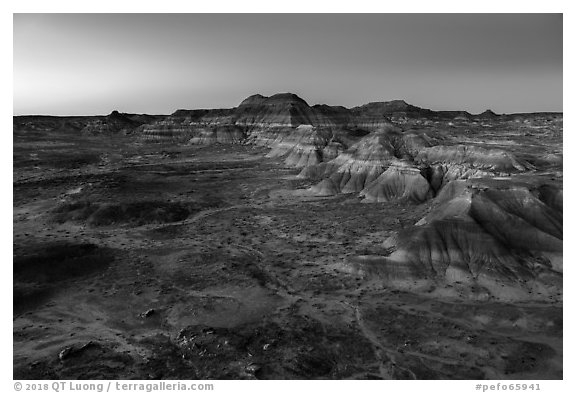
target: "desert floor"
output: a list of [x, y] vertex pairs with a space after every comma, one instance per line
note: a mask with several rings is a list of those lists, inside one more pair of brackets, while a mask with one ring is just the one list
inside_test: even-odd
[[463, 298], [438, 298], [390, 289], [377, 280], [364, 279], [352, 272], [347, 261], [351, 255], [385, 253], [383, 241], [391, 234], [420, 220], [431, 204], [361, 203], [357, 196], [313, 197], [301, 191], [312, 184], [296, 177], [300, 170], [286, 167], [280, 159], [264, 158], [268, 149], [242, 145], [183, 146], [136, 143], [132, 137], [29, 133], [14, 134], [13, 225], [14, 282], [13, 349], [14, 379], [170, 379], [319, 379], [562, 379], [562, 304], [471, 302]]

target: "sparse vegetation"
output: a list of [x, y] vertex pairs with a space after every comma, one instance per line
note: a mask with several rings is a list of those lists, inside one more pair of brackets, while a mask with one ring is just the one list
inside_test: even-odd
[[[43, 118], [30, 134], [26, 121], [14, 129], [14, 377], [20, 379], [98, 378], [261, 379], [298, 378], [403, 379], [562, 378], [562, 295], [548, 297], [546, 287], [534, 285], [529, 294], [543, 303], [501, 301], [487, 295], [487, 289], [455, 276], [453, 281], [418, 280], [412, 268], [397, 286], [384, 279], [395, 272], [357, 268], [400, 253], [413, 259], [421, 249], [406, 240], [413, 231], [421, 231], [419, 240], [431, 248], [420, 256], [423, 262], [438, 255], [458, 259], [450, 242], [478, 249], [477, 244], [444, 228], [414, 224], [446, 211], [437, 205], [462, 195], [459, 187], [438, 198], [446, 184], [439, 183], [433, 194], [419, 201], [388, 197], [398, 190], [395, 176], [378, 192], [390, 201], [369, 204], [354, 192], [317, 197], [306, 191], [320, 179], [296, 178], [301, 169], [286, 165], [285, 156], [265, 157], [271, 149], [250, 144], [143, 144], [139, 132], [100, 134], [107, 122], [94, 122], [85, 133], [86, 121], [78, 119], [63, 121]], [[401, 128], [417, 128], [448, 145], [480, 145], [512, 152], [519, 162], [528, 162], [548, 185], [530, 190], [530, 201], [544, 213], [530, 224], [556, 237], [561, 236], [561, 212], [562, 150], [561, 123], [534, 118], [531, 123], [474, 119], [408, 118], [396, 119]], [[502, 211], [518, 215], [520, 198], [496, 197], [489, 184], [476, 194], [500, 205]], [[530, 268], [543, 274], [551, 268], [549, 249], [539, 256], [515, 252]], [[373, 132], [361, 126], [338, 131], [338, 143], [350, 145]], [[270, 135], [238, 135], [269, 145]], [[518, 180], [530, 181], [534, 173], [517, 172]], [[515, 222], [507, 220], [492, 231], [496, 234]], [[553, 274], [542, 281], [561, 288]], [[379, 123], [370, 114], [363, 125]], [[432, 171], [421, 178], [431, 183]], [[494, 292], [506, 283], [495, 281]], [[215, 136], [207, 131], [202, 143]], [[195, 116], [200, 114], [183, 112], [177, 116]], [[55, 162], [79, 163], [65, 167]], [[519, 239], [501, 237], [512, 244]], [[307, 157], [300, 150], [294, 158]], [[462, 214], [464, 223], [474, 219]]]

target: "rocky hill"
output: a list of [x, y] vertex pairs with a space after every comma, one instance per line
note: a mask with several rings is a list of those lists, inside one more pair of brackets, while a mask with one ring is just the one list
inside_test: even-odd
[[434, 202], [432, 210], [414, 226], [407, 228], [385, 242], [392, 252], [387, 256], [356, 256], [351, 259], [352, 266], [363, 275], [376, 276], [395, 286], [433, 291], [439, 287], [442, 291], [457, 292], [476, 299], [523, 300], [532, 299], [557, 300], [562, 294], [562, 189], [556, 184], [527, 182], [513, 179], [484, 179], [456, 180], [443, 189]]
[[130, 117], [130, 115], [113, 111], [107, 116], [89, 121], [81, 131], [92, 134], [113, 133], [117, 133], [121, 132], [126, 134], [130, 133], [135, 129], [143, 124], [148, 119], [144, 118], [143, 121], [139, 121]]
[[544, 113], [500, 115], [488, 110], [478, 115], [460, 111], [437, 112], [417, 107], [400, 100], [371, 103], [349, 109], [341, 106], [311, 105], [295, 94], [282, 93], [267, 97], [257, 94], [246, 98], [236, 108], [179, 110], [168, 116], [131, 115], [115, 111], [106, 116], [78, 117], [14, 116], [14, 132], [45, 132], [60, 131], [84, 133], [92, 135], [109, 134], [131, 135], [139, 142], [201, 145], [224, 144], [248, 144], [270, 148], [266, 157], [282, 159], [287, 166], [300, 169], [296, 179], [306, 188], [297, 191], [312, 197], [329, 197], [345, 194], [368, 203], [400, 202], [407, 206], [427, 206], [427, 214], [415, 225], [406, 227], [395, 236], [382, 240], [389, 252], [385, 254], [355, 256], [348, 261], [351, 270], [366, 276], [377, 277], [393, 285], [412, 288], [459, 288], [460, 293], [479, 298], [518, 299], [538, 298], [544, 300], [562, 295], [562, 113]]

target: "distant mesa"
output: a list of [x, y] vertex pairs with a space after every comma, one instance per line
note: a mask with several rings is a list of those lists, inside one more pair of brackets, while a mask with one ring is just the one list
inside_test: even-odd
[[240, 103], [239, 107], [251, 106], [255, 106], [263, 104], [263, 102], [268, 98], [259, 94], [256, 94], [248, 97]]
[[485, 119], [493, 119], [498, 117], [499, 115], [494, 112], [490, 109], [488, 109], [477, 116], [480, 118]]
[[352, 109], [356, 111], [362, 112], [369, 114], [391, 114], [402, 113], [406, 114], [411, 113], [426, 113], [430, 111], [411, 105], [407, 103], [403, 100], [391, 100], [393, 101], [379, 102], [372, 102]]
[[298, 105], [302, 105], [308, 107], [308, 105], [305, 100], [304, 100], [295, 94], [291, 93], [278, 93], [264, 99], [264, 105], [291, 105], [289, 104]]
[[308, 104], [301, 98], [295, 94], [291, 93], [278, 93], [269, 97], [258, 94], [250, 96], [244, 100], [240, 103], [239, 107], [251, 106], [268, 105], [277, 105], [296, 104], [308, 106]]
[[108, 133], [123, 133], [125, 134], [130, 133], [142, 124], [142, 123], [129, 117], [129, 115], [121, 113], [114, 109], [108, 116], [98, 118], [88, 122], [82, 130], [83, 133], [97, 134]]
[[[350, 132], [359, 129], [367, 132], [391, 125], [390, 119], [381, 112], [371, 112], [370, 108], [349, 109], [324, 105], [309, 106], [301, 97], [291, 93], [280, 93], [268, 97], [258, 94], [253, 95], [243, 100], [237, 108], [212, 110], [179, 110], [167, 117], [143, 126], [141, 136], [144, 141], [167, 142], [173, 141], [205, 144], [210, 143], [221, 143], [225, 140], [238, 141], [237, 137], [223, 137], [224, 127], [236, 133], [244, 133], [247, 142], [263, 146], [278, 145], [282, 142], [286, 154], [289, 154], [289, 145], [303, 154], [309, 153], [311, 157], [295, 160], [293, 155], [288, 161], [296, 165], [301, 165], [306, 162], [315, 162], [315, 154], [320, 161], [325, 160], [322, 150], [331, 141], [340, 142], [340, 136], [345, 139], [356, 139]], [[323, 136], [309, 137], [314, 141], [314, 148], [303, 147], [304, 140], [298, 142], [296, 137], [292, 134], [299, 126], [315, 128], [309, 132], [319, 132]], [[336, 145], [334, 144], [326, 152], [328, 156], [333, 155]], [[221, 128], [217, 133], [209, 133], [208, 128]], [[202, 131], [202, 136], [197, 134]], [[335, 135], [339, 133], [347, 135]]]
[[[562, 224], [563, 194], [561, 181], [562, 151], [552, 151], [537, 156], [518, 149], [514, 140], [500, 140], [501, 130], [513, 127], [523, 127], [522, 135], [529, 135], [542, 124], [562, 128], [562, 113], [543, 113], [499, 115], [490, 110], [474, 116], [464, 111], [434, 111], [418, 107], [401, 100], [371, 103], [351, 108], [319, 104], [311, 106], [296, 94], [280, 93], [267, 97], [258, 93], [246, 98], [236, 108], [218, 109], [180, 109], [167, 116], [130, 114], [114, 111], [106, 116], [69, 117], [35, 116], [14, 117], [14, 130], [81, 132], [91, 134], [131, 134], [139, 142], [199, 145], [224, 144], [247, 144], [270, 148], [266, 157], [282, 159], [286, 166], [296, 169], [292, 175], [304, 186], [294, 191], [309, 198], [323, 198], [344, 194], [352, 195], [367, 203], [400, 202], [409, 207], [425, 203], [428, 210], [415, 225], [404, 226], [396, 235], [381, 241], [388, 250], [380, 255], [357, 255], [347, 260], [346, 269], [367, 277], [376, 277], [392, 287], [477, 299], [522, 300], [554, 300], [562, 296]], [[491, 143], [478, 143], [470, 128], [481, 123], [476, 129], [494, 136]], [[546, 167], [546, 173], [534, 171]]]

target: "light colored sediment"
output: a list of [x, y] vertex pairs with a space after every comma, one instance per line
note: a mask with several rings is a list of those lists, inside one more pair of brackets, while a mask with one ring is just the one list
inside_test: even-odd
[[351, 264], [364, 274], [376, 275], [385, 280], [402, 286], [417, 281], [443, 285], [448, 284], [460, 284], [469, 289], [475, 288], [475, 295], [482, 294], [504, 300], [535, 299], [543, 300], [558, 299], [562, 292], [562, 211], [561, 206], [562, 190], [552, 185], [537, 185], [509, 180], [495, 180], [477, 179], [451, 182], [439, 195], [432, 211], [413, 227], [403, 230], [389, 245], [396, 249], [388, 257], [353, 258]]
[[388, 169], [361, 191], [359, 195], [365, 197], [364, 201], [369, 202], [385, 202], [397, 199], [404, 199], [416, 202], [422, 202], [429, 198], [433, 195], [429, 183], [422, 175], [420, 169], [413, 166], [408, 163], [399, 161], [389, 166]]

